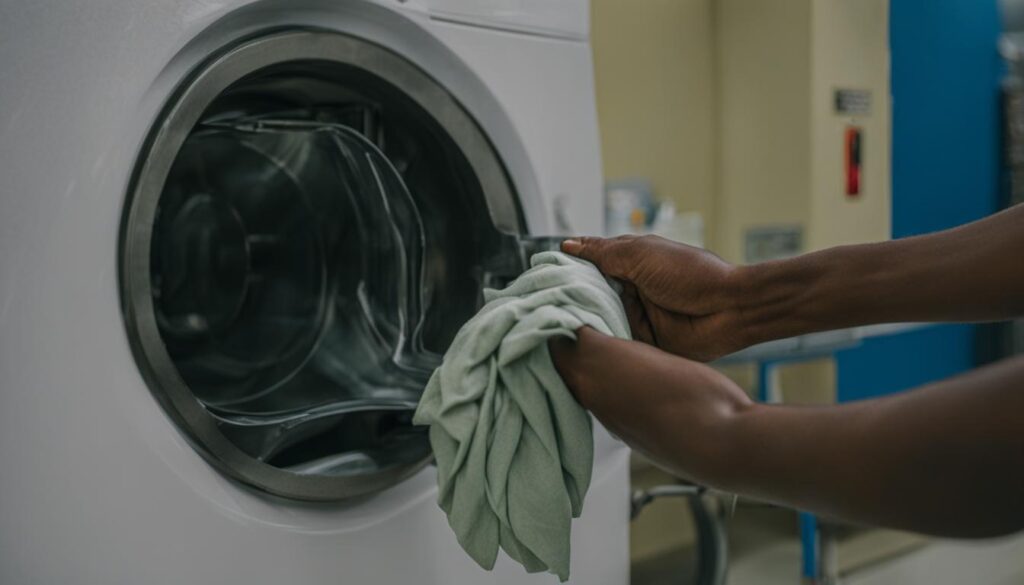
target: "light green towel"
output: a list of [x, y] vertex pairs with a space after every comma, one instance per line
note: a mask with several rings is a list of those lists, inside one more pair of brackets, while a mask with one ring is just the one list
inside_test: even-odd
[[571, 518], [579, 516], [591, 476], [593, 461], [593, 438], [590, 418], [570, 393], [553, 366], [545, 341], [554, 336], [575, 337], [574, 331], [586, 324], [605, 334], [629, 338], [628, 324], [619, 297], [592, 264], [555, 251], [534, 255], [529, 269], [503, 291], [486, 290], [484, 308], [458, 332], [442, 363], [430, 379], [415, 416], [415, 424], [430, 425], [429, 434], [437, 464], [440, 504], [465, 551], [486, 570], [493, 568], [499, 546], [531, 572], [550, 571], [564, 581], [569, 575]]

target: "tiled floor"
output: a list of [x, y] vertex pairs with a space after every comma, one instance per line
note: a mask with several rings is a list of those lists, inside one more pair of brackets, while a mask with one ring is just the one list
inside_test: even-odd
[[1024, 585], [1024, 537], [1019, 536], [1014, 538], [981, 544], [944, 542], [930, 545], [899, 560], [857, 573], [844, 581], [846, 585]]
[[[1017, 537], [981, 543], [935, 542], [922, 547], [904, 546], [893, 558], [861, 567], [844, 576], [841, 585], [1024, 585], [1024, 535]], [[800, 551], [796, 533], [796, 520], [791, 512], [774, 509], [741, 509], [730, 524], [731, 558], [728, 585], [800, 585]], [[693, 553], [662, 556], [633, 569], [633, 585], [689, 585], [686, 574]], [[871, 546], [871, 538], [858, 542], [857, 547]]]

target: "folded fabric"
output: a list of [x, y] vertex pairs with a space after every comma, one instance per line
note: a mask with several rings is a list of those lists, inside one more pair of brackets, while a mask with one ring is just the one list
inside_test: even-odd
[[557, 252], [544, 252], [533, 256], [530, 268], [503, 291], [485, 290], [485, 307], [458, 332], [443, 361], [429, 381], [414, 418], [415, 424], [430, 425], [429, 434], [437, 465], [440, 504], [461, 545], [474, 560], [487, 570], [493, 568], [499, 546], [531, 572], [550, 571], [564, 581], [569, 577], [571, 519], [580, 515], [591, 477], [593, 461], [593, 438], [590, 417], [572, 396], [553, 366], [546, 343], [553, 336], [575, 337], [574, 331], [586, 324], [607, 335], [629, 338], [629, 327], [618, 295], [592, 264]]

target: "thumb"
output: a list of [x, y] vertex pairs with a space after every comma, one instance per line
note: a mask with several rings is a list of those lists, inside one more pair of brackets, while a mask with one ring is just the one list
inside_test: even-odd
[[628, 280], [631, 264], [629, 256], [630, 251], [627, 243], [633, 239], [622, 237], [608, 239], [596, 237], [585, 237], [581, 238], [574, 238], [563, 241], [561, 248], [564, 253], [581, 258], [592, 263], [603, 273], [608, 276]]

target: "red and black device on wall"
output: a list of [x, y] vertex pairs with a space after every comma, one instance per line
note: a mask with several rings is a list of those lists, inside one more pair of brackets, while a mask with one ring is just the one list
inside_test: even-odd
[[858, 197], [861, 193], [862, 166], [863, 132], [861, 128], [852, 126], [846, 129], [845, 138], [845, 171], [846, 193], [847, 197]]

